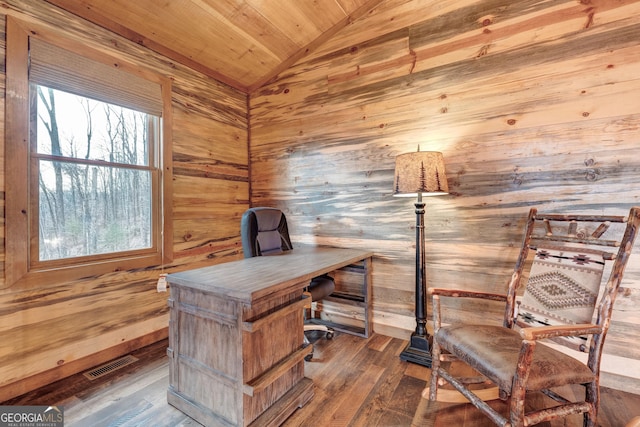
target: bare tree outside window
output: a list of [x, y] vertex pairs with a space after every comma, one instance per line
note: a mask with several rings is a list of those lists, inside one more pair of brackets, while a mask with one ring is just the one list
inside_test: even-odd
[[39, 261], [45, 261], [137, 250], [153, 246], [152, 186], [153, 162], [151, 158], [150, 141], [157, 118], [148, 114], [41, 86], [34, 85], [37, 95], [37, 130], [32, 155], [32, 167], [37, 169], [37, 175], [38, 211]]

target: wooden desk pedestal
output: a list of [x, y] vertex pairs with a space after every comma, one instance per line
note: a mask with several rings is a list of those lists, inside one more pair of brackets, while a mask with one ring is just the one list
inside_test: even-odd
[[169, 275], [167, 279], [170, 285], [169, 365], [170, 369], [169, 403], [206, 426], [279, 425], [297, 409], [307, 403], [313, 397], [313, 384], [304, 375], [304, 357], [312, 351], [312, 346], [303, 347], [304, 306], [307, 302], [303, 290], [311, 278], [366, 258], [370, 259], [371, 253], [344, 249], [312, 248], [307, 251], [298, 250], [286, 255], [252, 258]]
[[304, 405], [313, 395], [311, 380], [301, 381], [304, 377], [304, 357], [312, 348], [302, 348], [303, 308], [302, 290], [275, 296], [249, 307], [241, 302], [227, 301], [201, 292], [173, 285], [171, 290], [170, 365], [170, 386], [168, 394], [169, 403], [186, 413], [207, 426], [248, 425], [294, 387], [295, 391], [287, 400], [291, 401], [291, 412], [279, 415], [286, 417], [299, 406]]

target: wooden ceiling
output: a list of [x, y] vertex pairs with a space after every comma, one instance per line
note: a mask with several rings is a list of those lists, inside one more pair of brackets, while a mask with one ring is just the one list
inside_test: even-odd
[[133, 41], [143, 45], [175, 61], [191, 67], [222, 82], [248, 93], [262, 86], [352, 21], [375, 7], [381, 0], [130, 0], [46, 0], [49, 2]]

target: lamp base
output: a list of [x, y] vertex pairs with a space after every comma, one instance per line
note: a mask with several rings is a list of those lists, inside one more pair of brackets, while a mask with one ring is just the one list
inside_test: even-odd
[[409, 343], [399, 356], [401, 360], [421, 365], [426, 367], [431, 368], [432, 364], [431, 346], [427, 335], [418, 335], [414, 332], [412, 335]]

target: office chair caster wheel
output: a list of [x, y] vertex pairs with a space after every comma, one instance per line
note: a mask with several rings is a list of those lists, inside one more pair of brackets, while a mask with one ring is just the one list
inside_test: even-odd
[[326, 332], [326, 339], [331, 339], [333, 338], [335, 333], [333, 332], [335, 331], [331, 330]]
[[313, 358], [313, 353], [310, 353], [308, 354], [304, 357], [305, 361], [311, 361]]

